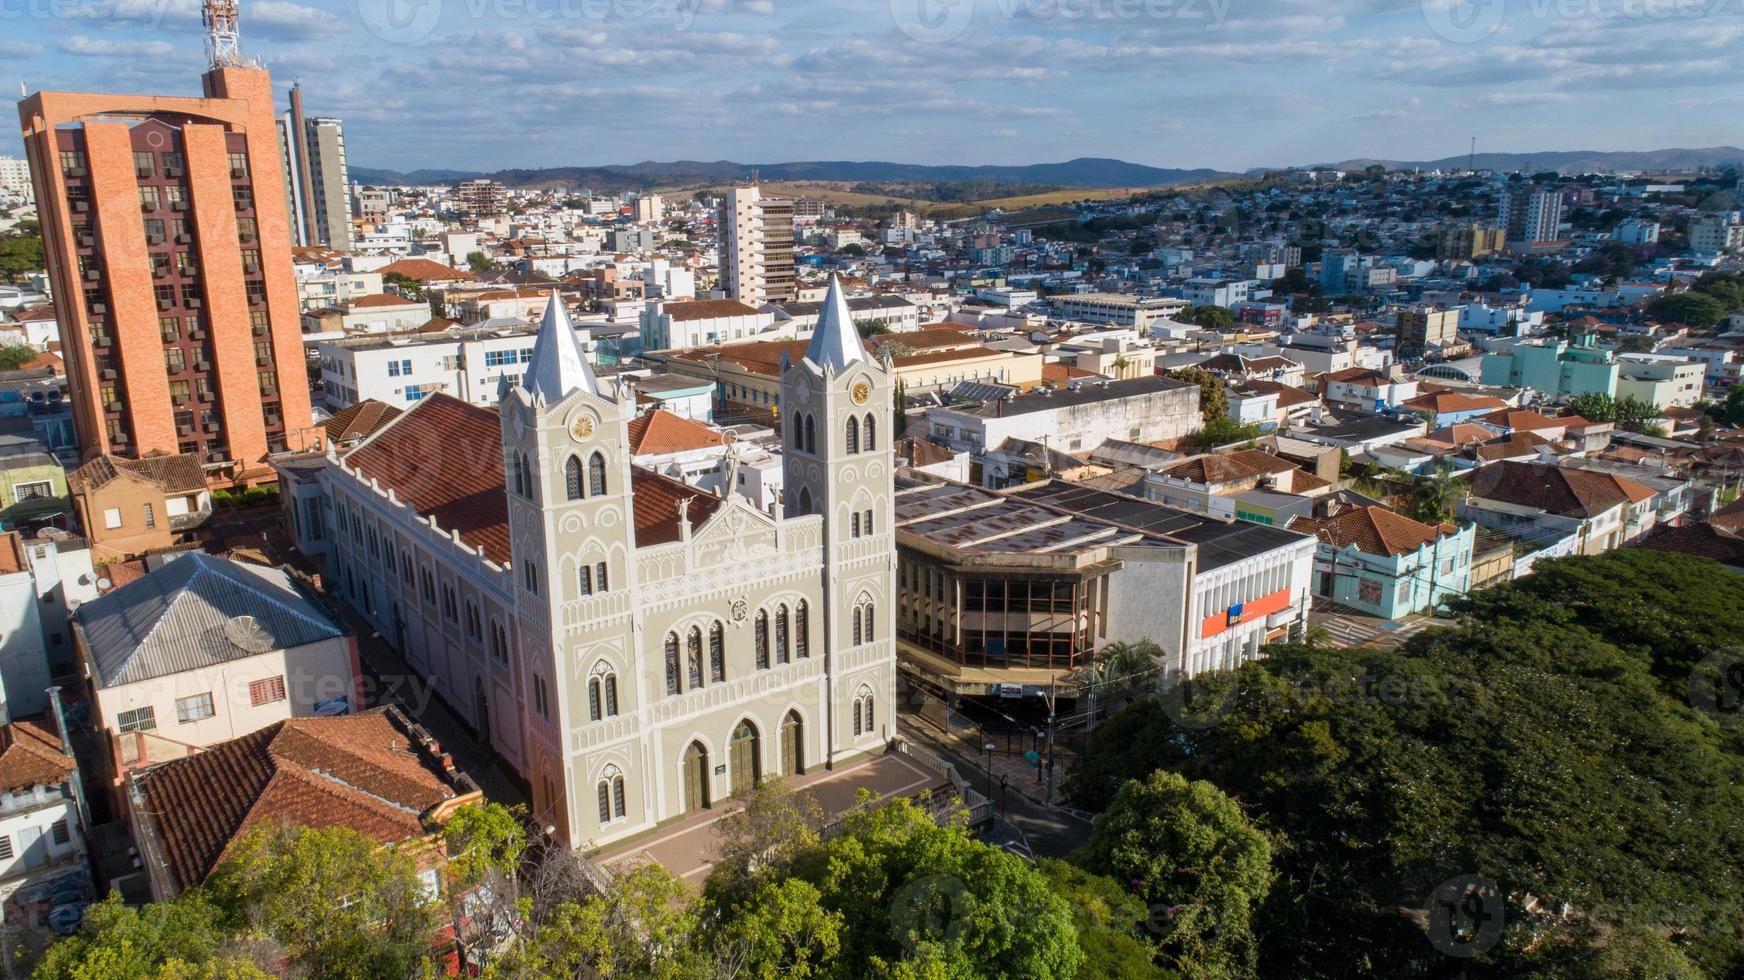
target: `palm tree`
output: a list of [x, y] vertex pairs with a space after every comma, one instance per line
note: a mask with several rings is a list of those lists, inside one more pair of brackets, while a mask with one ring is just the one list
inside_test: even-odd
[[1450, 462], [1443, 461], [1436, 466], [1431, 476], [1419, 481], [1412, 503], [1413, 517], [1426, 522], [1441, 522], [1451, 515], [1456, 501], [1463, 497], [1462, 489]]
[[1112, 709], [1117, 702], [1124, 702], [1152, 676], [1164, 656], [1162, 649], [1151, 639], [1144, 639], [1134, 642], [1116, 641], [1106, 645], [1096, 652], [1092, 660], [1077, 672], [1074, 678], [1094, 701], [1099, 698]]

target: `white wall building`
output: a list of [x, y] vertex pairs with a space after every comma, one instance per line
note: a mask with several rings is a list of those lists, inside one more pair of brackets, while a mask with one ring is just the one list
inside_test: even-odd
[[321, 342], [317, 346], [325, 404], [333, 412], [369, 398], [402, 408], [440, 391], [475, 405], [496, 405], [501, 385], [518, 383], [532, 354], [535, 336], [530, 323], [460, 328], [438, 333]]

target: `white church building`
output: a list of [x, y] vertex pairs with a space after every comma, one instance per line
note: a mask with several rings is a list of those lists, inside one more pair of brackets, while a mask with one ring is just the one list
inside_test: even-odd
[[631, 464], [628, 425], [636, 416], [634, 393], [597, 380], [560, 302], [548, 304], [526, 372], [493, 409], [433, 394], [344, 454], [279, 458], [288, 525], [298, 546], [322, 565], [326, 585], [354, 604], [531, 788], [532, 817], [574, 848], [603, 845], [722, 802], [762, 777], [815, 771], [883, 750], [894, 732], [892, 372], [861, 343], [839, 286], [834, 283], [804, 359], [782, 366], [784, 505], [763, 510], [731, 489], [719, 496]]

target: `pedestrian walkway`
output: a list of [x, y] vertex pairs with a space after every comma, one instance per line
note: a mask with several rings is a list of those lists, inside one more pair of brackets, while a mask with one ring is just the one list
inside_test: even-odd
[[1310, 625], [1322, 627], [1330, 638], [1333, 646], [1342, 648], [1365, 647], [1381, 650], [1397, 649], [1412, 635], [1433, 624], [1435, 620], [1425, 615], [1419, 614], [1400, 620], [1387, 620], [1348, 607], [1317, 600], [1310, 612]]

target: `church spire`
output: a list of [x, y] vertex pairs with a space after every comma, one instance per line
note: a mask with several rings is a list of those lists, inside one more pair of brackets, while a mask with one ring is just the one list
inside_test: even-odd
[[570, 322], [558, 291], [552, 290], [529, 362], [521, 384], [536, 400], [548, 404], [556, 404], [578, 388], [597, 396], [601, 395], [598, 383], [584, 350]]
[[869, 356], [856, 328], [838, 276], [832, 274], [828, 291], [806, 353], [807, 358], [820, 367], [839, 373], [853, 362], [869, 362]]

